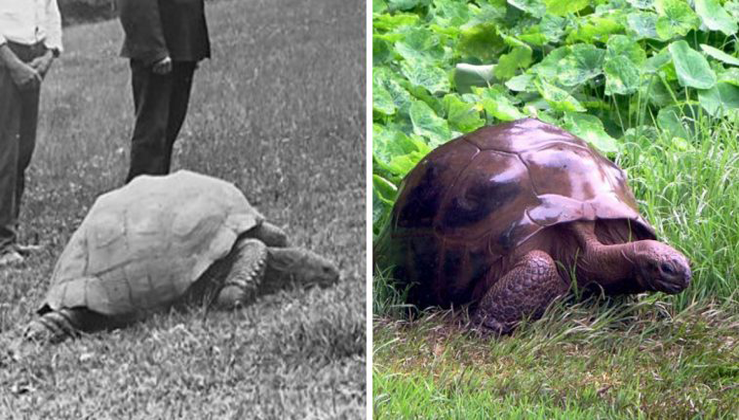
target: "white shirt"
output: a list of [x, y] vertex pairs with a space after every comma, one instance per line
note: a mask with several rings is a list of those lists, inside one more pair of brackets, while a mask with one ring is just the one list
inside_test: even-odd
[[56, 49], [62, 52], [62, 33], [60, 12], [56, 0], [0, 0], [0, 45], [8, 41], [26, 45], [32, 45], [42, 41], [48, 49]]

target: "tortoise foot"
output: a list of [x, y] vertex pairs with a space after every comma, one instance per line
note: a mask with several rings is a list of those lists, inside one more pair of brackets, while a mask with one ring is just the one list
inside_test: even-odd
[[491, 316], [475, 316], [472, 321], [473, 327], [484, 336], [493, 336], [497, 337], [511, 334], [514, 330], [517, 324], [502, 322]]
[[268, 254], [266, 245], [260, 241], [255, 239], [246, 239], [239, 242], [236, 246], [238, 247], [233, 257], [233, 264], [224, 281], [224, 285], [218, 295], [216, 303], [218, 307], [225, 309], [232, 309], [243, 305], [254, 299], [264, 274], [267, 263]]

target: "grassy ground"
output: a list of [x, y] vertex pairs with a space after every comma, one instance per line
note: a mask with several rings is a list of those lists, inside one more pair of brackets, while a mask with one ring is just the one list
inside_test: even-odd
[[342, 271], [342, 283], [328, 290], [287, 291], [237, 312], [209, 312], [200, 307], [189, 312], [164, 314], [125, 330], [91, 335], [53, 347], [31, 347], [21, 354], [11, 350], [24, 325], [30, 321], [46, 289], [57, 256], [97, 195], [121, 185], [126, 172], [133, 111], [127, 62], [117, 56], [122, 36], [118, 21], [66, 29], [66, 52], [44, 84], [38, 146], [30, 172], [21, 233], [25, 242], [40, 243], [46, 248], [20, 268], [0, 271], [0, 418], [324, 418], [359, 418], [364, 415], [365, 386], [364, 67], [364, 3], [359, 1], [223, 0], [207, 4], [214, 56], [197, 71], [190, 111], [175, 152], [174, 166], [202, 172], [235, 182], [261, 211], [291, 234], [294, 242], [336, 259]]
[[512, 336], [499, 339], [483, 339], [470, 332], [464, 310], [449, 312], [431, 311], [411, 316], [382, 275], [375, 278], [374, 306], [373, 405], [375, 418], [483, 419], [488, 418], [532, 419], [653, 418], [739, 418], [739, 293], [739, 218], [736, 213], [739, 202], [739, 124], [704, 122], [694, 138], [684, 141], [667, 138], [635, 138], [618, 161], [628, 172], [630, 181], [644, 213], [661, 237], [690, 256], [695, 277], [692, 286], [678, 297], [658, 294], [624, 298], [592, 298], [581, 303], [568, 298], [553, 305], [543, 319], [523, 326]]

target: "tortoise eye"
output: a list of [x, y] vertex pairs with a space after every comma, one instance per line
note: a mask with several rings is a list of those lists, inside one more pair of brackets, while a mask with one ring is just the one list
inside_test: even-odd
[[675, 274], [675, 271], [671, 265], [667, 263], [662, 263], [660, 267], [661, 271], [666, 274], [671, 275]]

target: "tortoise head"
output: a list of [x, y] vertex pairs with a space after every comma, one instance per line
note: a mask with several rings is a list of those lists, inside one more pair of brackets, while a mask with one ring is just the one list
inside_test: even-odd
[[278, 272], [280, 277], [285, 277], [290, 278], [293, 283], [303, 286], [312, 286], [327, 287], [333, 285], [339, 281], [340, 275], [339, 271], [333, 262], [311, 251], [301, 248], [270, 248], [270, 257], [269, 268], [274, 271]]
[[654, 240], [642, 240], [634, 243], [634, 261], [637, 272], [637, 280], [646, 290], [664, 292], [670, 294], [677, 294], [689, 286], [692, 276], [689, 260], [680, 252], [668, 245]]

